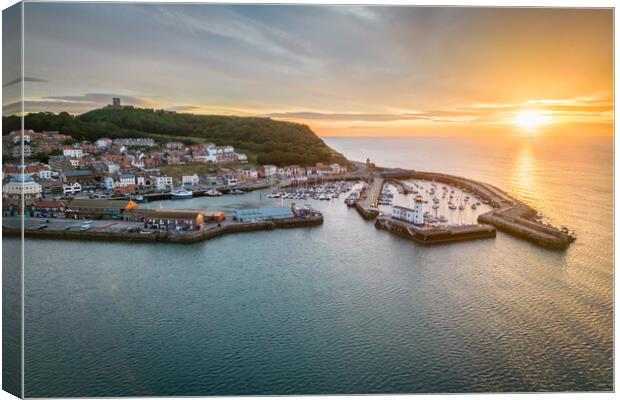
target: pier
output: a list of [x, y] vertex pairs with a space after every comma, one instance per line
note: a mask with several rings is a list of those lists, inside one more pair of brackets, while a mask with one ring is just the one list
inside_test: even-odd
[[[64, 230], [62, 225], [57, 228], [38, 229], [33, 226], [24, 230], [24, 237], [77, 240], [148, 242], [193, 243], [206, 240], [227, 234], [266, 230], [282, 229], [317, 226], [323, 224], [323, 215], [319, 215], [259, 221], [240, 222], [232, 221], [223, 221], [219, 223], [210, 223], [200, 230], [183, 232], [163, 231], [145, 231], [140, 229], [136, 232], [124, 231], [116, 229], [106, 229], [119, 224], [135, 227], [142, 227], [143, 223], [132, 223], [110, 220], [100, 222], [109, 224], [100, 227], [84, 231], [76, 230]], [[5, 220], [3, 227], [3, 234], [14, 236], [20, 236], [19, 219], [15, 219], [16, 223], [9, 226], [10, 222]], [[72, 224], [83, 223], [79, 220], [61, 220], [55, 219], [54, 222], [58, 221]]]
[[377, 203], [384, 184], [384, 179], [380, 176], [376, 176], [372, 175], [369, 180], [368, 187], [364, 191], [361, 198], [356, 203], [356, 209], [364, 219], [370, 220], [375, 219], [379, 215], [379, 211], [377, 207]]
[[428, 225], [419, 226], [392, 218], [388, 216], [381, 216], [376, 219], [375, 227], [379, 229], [388, 231], [397, 235], [414, 241], [423, 244], [436, 244], [467, 240], [490, 238], [496, 237], [496, 230], [493, 226], [485, 224], [462, 225], [456, 226], [439, 227], [427, 226]]
[[[371, 174], [372, 180], [367, 190], [368, 198], [359, 200], [355, 207], [365, 220], [379, 218], [375, 227], [409, 237], [420, 243], [433, 243], [443, 241], [453, 241], [472, 238], [478, 235], [482, 237], [494, 237], [496, 229], [543, 247], [556, 250], [565, 250], [576, 238], [561, 230], [544, 224], [536, 219], [537, 212], [531, 207], [500, 189], [487, 183], [448, 174], [400, 169], [380, 169], [380, 179]], [[426, 180], [446, 184], [465, 190], [491, 205], [494, 209], [478, 216], [478, 225], [458, 226], [443, 228], [434, 228], [442, 231], [423, 236], [431, 231], [409, 226], [404, 226], [398, 221], [386, 216], [380, 216], [375, 204], [384, 182], [397, 182], [406, 179]], [[488, 230], [489, 226], [494, 227], [493, 232]]]

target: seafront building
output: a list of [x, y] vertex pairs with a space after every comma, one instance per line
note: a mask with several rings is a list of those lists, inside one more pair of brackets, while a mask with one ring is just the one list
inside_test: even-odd
[[294, 215], [292, 209], [283, 207], [269, 207], [265, 208], [252, 208], [235, 210], [233, 216], [233, 220], [241, 222], [252, 222], [288, 218], [292, 218]]
[[[70, 136], [53, 131], [36, 132], [31, 130], [13, 132], [3, 137], [3, 216], [14, 216], [19, 214], [22, 192], [25, 200], [24, 215], [65, 215], [70, 218], [87, 219], [104, 218], [123, 218], [125, 213], [132, 210], [126, 200], [116, 203], [108, 198], [135, 198], [139, 196], [166, 194], [181, 188], [196, 191], [244, 186], [269, 185], [279, 180], [300, 183], [312, 178], [338, 177], [347, 172], [345, 165], [318, 163], [310, 166], [247, 165], [248, 157], [231, 146], [209, 143], [189, 145], [179, 141], [159, 143], [150, 138], [116, 138], [102, 137], [93, 142], [77, 141]], [[272, 210], [264, 209], [239, 213], [239, 220], [269, 220], [291, 217], [291, 210]], [[189, 225], [184, 223], [170, 225], [186, 229]], [[199, 174], [195, 171], [205, 171], [205, 163], [208, 172]], [[55, 203], [35, 202], [41, 199]]]
[[39, 183], [32, 181], [29, 174], [17, 174], [12, 177], [10, 181], [3, 186], [3, 198], [10, 199], [20, 200], [23, 192], [24, 200], [31, 201], [42, 197], [42, 187]]
[[411, 223], [417, 225], [424, 225], [424, 209], [422, 201], [416, 199], [414, 203], [414, 209], [396, 205], [392, 206], [391, 217], [395, 219], [400, 220]]

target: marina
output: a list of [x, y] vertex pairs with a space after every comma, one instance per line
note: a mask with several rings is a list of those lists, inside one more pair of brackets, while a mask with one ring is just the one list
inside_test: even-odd
[[[448, 174], [397, 169], [393, 170], [380, 169], [368, 179], [369, 183], [362, 191], [359, 199], [355, 201], [355, 207], [364, 219], [371, 220], [390, 214], [388, 207], [392, 207], [396, 195], [409, 202], [421, 202], [420, 212], [423, 217], [418, 224], [408, 224], [412, 232], [419, 232], [422, 228], [441, 237], [447, 232], [463, 232], [463, 234], [450, 236], [451, 241], [458, 241], [459, 237], [465, 240], [475, 235], [469, 233], [476, 231], [483, 237], [495, 237], [495, 228], [548, 249], [563, 250], [576, 240], [576, 234], [565, 227], [561, 229], [543, 223], [540, 216], [534, 209], [503, 191], [489, 184]], [[382, 217], [382, 221], [375, 226], [392, 231], [398, 231], [388, 227], [402, 225], [393, 223], [390, 218]], [[420, 238], [419, 234], [409, 233], [411, 237]], [[407, 200], [407, 192], [416, 197]], [[396, 188], [396, 194], [389, 189], [390, 185]], [[431, 239], [426, 239], [422, 242], [433, 243]], [[495, 227], [491, 233], [489, 226]], [[475, 220], [471, 220], [472, 215], [476, 216]]]
[[[375, 227], [403, 236], [407, 236], [417, 242], [426, 244], [452, 242], [477, 238], [496, 237], [496, 229], [546, 248], [564, 251], [576, 238], [576, 234], [565, 227], [560, 229], [543, 222], [543, 218], [536, 210], [492, 185], [462, 177], [447, 174], [397, 169], [378, 168], [371, 170], [358, 163], [358, 169], [352, 175], [346, 175], [339, 180], [313, 181], [291, 180], [284, 184], [274, 186], [273, 182], [254, 187], [212, 189], [197, 191], [182, 189], [168, 193], [133, 196], [126, 196], [107, 201], [128, 204], [134, 209], [137, 204], [176, 200], [187, 201], [196, 197], [217, 198], [224, 195], [242, 195], [252, 190], [261, 190], [261, 198], [265, 189], [272, 189], [264, 198], [274, 201], [280, 207], [285, 207], [283, 200], [302, 200], [333, 201], [345, 195], [344, 203], [348, 207], [354, 207], [364, 220], [377, 220]], [[144, 232], [137, 236], [143, 240], [170, 241], [193, 241], [215, 236], [214, 232], [229, 232], [252, 228], [248, 227], [222, 228], [208, 233], [174, 236]], [[105, 236], [98, 233], [93, 235], [90, 227], [84, 226], [79, 230], [52, 235], [53, 229], [41, 228], [31, 229], [26, 233], [38, 236], [55, 236], [61, 238], [95, 238]], [[85, 207], [103, 200], [83, 199], [69, 200], [68, 204], [80, 204]], [[395, 216], [393, 211], [399, 208], [410, 211], [412, 216], [406, 220]], [[297, 223], [294, 218], [285, 226], [305, 226], [315, 224], [319, 219]], [[103, 218], [118, 218], [122, 213], [122, 209], [110, 214], [108, 209]], [[101, 216], [98, 211], [93, 210], [84, 217]], [[367, 171], [366, 179], [356, 180], [362, 171]], [[72, 214], [69, 206], [66, 214], [71, 218], [81, 218], [77, 215]], [[271, 229], [271, 225], [261, 223], [259, 229]]]

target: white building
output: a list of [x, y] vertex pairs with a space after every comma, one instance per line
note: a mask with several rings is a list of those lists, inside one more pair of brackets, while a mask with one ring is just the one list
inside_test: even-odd
[[230, 186], [236, 186], [238, 182], [237, 178], [231, 175], [229, 175], [222, 178], [225, 185]]
[[115, 185], [114, 179], [110, 176], [106, 176], [103, 180], [102, 184], [105, 189], [110, 190], [114, 189]]
[[409, 208], [400, 206], [393, 206], [391, 214], [392, 218], [404, 221], [418, 225], [424, 225], [424, 220], [423, 203], [416, 202], [414, 210]]
[[182, 178], [182, 185], [185, 187], [192, 187], [199, 184], [199, 178], [197, 174], [193, 174], [195, 175], [183, 175]]
[[264, 165], [263, 167], [265, 175], [265, 176], [269, 177], [274, 176], [277, 174], [277, 167], [273, 165]]
[[81, 193], [81, 191], [82, 187], [81, 187], [80, 183], [76, 182], [72, 183], [66, 183], [62, 185], [63, 189], [63, 193], [64, 195], [71, 194], [76, 194]]
[[128, 174], [124, 175], [120, 175], [118, 183], [117, 187], [126, 187], [130, 185], [135, 185], [136, 183], [135, 176], [131, 174]]
[[63, 150], [63, 156], [68, 157], [75, 158], [79, 158], [83, 157], [83, 150], [80, 148], [69, 147], [65, 147]]
[[38, 171], [38, 175], [40, 179], [46, 179], [44, 180], [52, 179], [52, 177], [53, 173], [51, 169], [42, 169]]
[[21, 143], [22, 139], [22, 135], [23, 137], [23, 142], [26, 143], [30, 143], [32, 139], [32, 134], [34, 134], [34, 130], [27, 130], [21, 131], [13, 131], [9, 134], [11, 135], [13, 144]]
[[172, 177], [168, 176], [158, 176], [154, 178], [155, 186], [158, 190], [169, 190], [171, 189], [173, 185], [173, 181]]
[[41, 198], [42, 192], [42, 188], [40, 184], [31, 180], [30, 175], [26, 174], [23, 175], [23, 183], [21, 174], [17, 174], [12, 179], [12, 180], [3, 186], [3, 197], [8, 198], [19, 199], [23, 195], [25, 200]]
[[95, 143], [95, 146], [99, 148], [107, 148], [111, 146], [113, 142], [110, 138], [104, 138], [106, 137], [98, 139]]
[[119, 171], [120, 170], [120, 166], [119, 165], [112, 162], [106, 162], [106, 166], [109, 174], [113, 174]]
[[342, 167], [337, 163], [334, 163], [330, 165], [332, 173], [334, 174], [338, 174], [345, 173], [347, 172], [346, 168]]

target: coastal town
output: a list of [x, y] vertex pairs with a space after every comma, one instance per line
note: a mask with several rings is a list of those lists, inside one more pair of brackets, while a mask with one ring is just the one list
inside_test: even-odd
[[[78, 141], [71, 136], [57, 131], [38, 131], [29, 129], [13, 131], [3, 137], [3, 187], [2, 210], [6, 229], [10, 231], [11, 219], [22, 216], [42, 219], [32, 229], [48, 232], [61, 231], [65, 236], [78, 231], [82, 239], [97, 231], [126, 238], [132, 233], [169, 237], [170, 232], [206, 232], [210, 227], [222, 232], [230, 230], [231, 223], [236, 224], [236, 231], [243, 224], [253, 223], [252, 229], [261, 226], [265, 229], [322, 223], [322, 215], [308, 207], [272, 207], [237, 210], [227, 217], [220, 211], [190, 210], [152, 210], [138, 209], [137, 204], [158, 200], [180, 200], [201, 196], [219, 197], [225, 194], [240, 195], [252, 190], [275, 187], [279, 184], [301, 183], [342, 176], [347, 173], [347, 166], [336, 163], [326, 164], [320, 163], [310, 166], [291, 165], [285, 166], [261, 165], [251, 162], [245, 152], [239, 151], [230, 145], [217, 145], [213, 143], [186, 143], [174, 140], [157, 140], [147, 137], [124, 137], [112, 139], [104, 136], [94, 141]], [[93, 220], [119, 220], [124, 222], [102, 230]], [[111, 108], [133, 108], [120, 105], [120, 99], [114, 98]], [[59, 221], [74, 221], [60, 226]], [[76, 219], [87, 222], [75, 224]]]
[[[72, 239], [102, 239], [172, 241], [192, 242], [231, 232], [319, 225], [323, 223], [323, 215], [308, 202], [302, 206], [296, 205], [295, 200], [333, 200], [346, 193], [345, 204], [356, 209], [365, 220], [375, 220], [375, 227], [423, 244], [433, 244], [495, 237], [498, 229], [547, 248], [565, 249], [577, 236], [566, 227], [558, 228], [542, 221], [542, 216], [530, 207], [499, 189], [488, 184], [461, 177], [436, 173], [382, 168], [369, 161], [305, 165], [262, 165], [252, 161], [245, 152], [232, 146], [174, 140], [156, 140], [150, 137], [100, 137], [93, 141], [81, 140], [57, 131], [37, 131], [29, 129], [13, 131], [3, 137], [3, 229], [8, 233], [21, 233], [20, 218], [24, 215], [24, 229], [28, 235]], [[266, 207], [243, 207], [228, 211], [175, 207], [171, 209], [144, 207], [141, 203], [192, 199], [198, 197], [239, 196], [255, 190], [266, 191], [265, 199], [279, 199], [281, 203]], [[119, 109], [121, 100], [114, 98], [112, 108]]]

